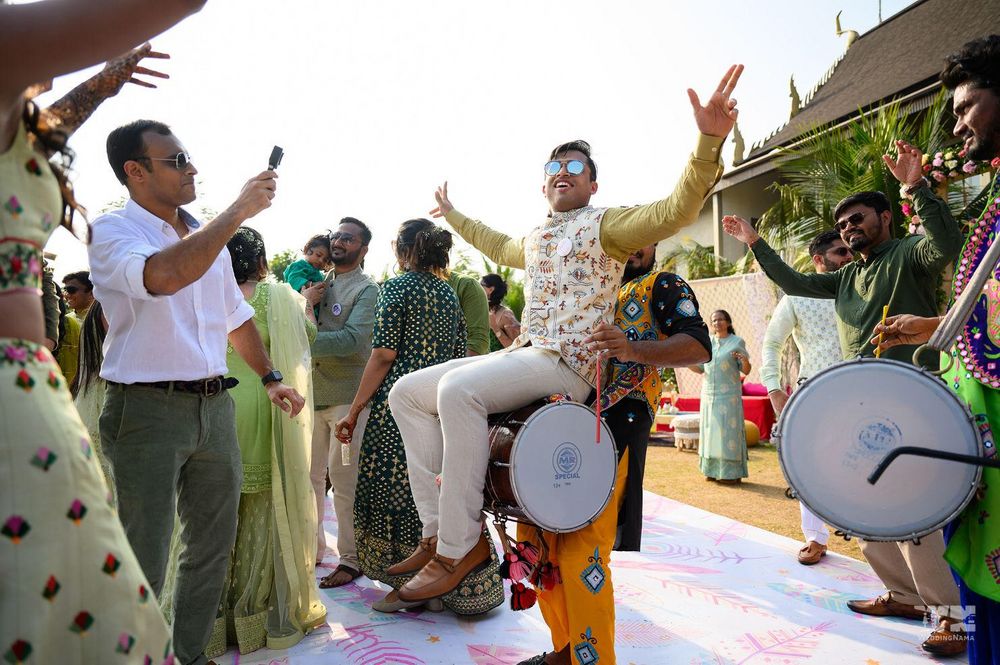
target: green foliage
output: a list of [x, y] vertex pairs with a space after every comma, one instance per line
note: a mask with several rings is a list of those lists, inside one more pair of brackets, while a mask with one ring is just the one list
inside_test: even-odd
[[770, 186], [779, 196], [779, 201], [762, 216], [757, 231], [797, 269], [806, 269], [810, 263], [806, 248], [813, 238], [833, 225], [832, 212], [837, 203], [848, 195], [862, 191], [881, 191], [889, 198], [896, 223], [893, 234], [899, 238], [907, 232], [900, 208], [899, 184], [883, 164], [883, 154], [895, 154], [895, 140], [904, 140], [931, 154], [953, 144], [954, 138], [948, 133], [950, 101], [943, 90], [925, 111], [917, 114], [908, 114], [897, 101], [872, 113], [860, 116], [842, 127], [814, 130], [799, 142], [781, 152], [778, 169], [782, 182]]
[[283, 273], [288, 266], [296, 260], [299, 252], [293, 249], [289, 249], [277, 253], [273, 255], [269, 262], [269, 268], [274, 277], [280, 282], [284, 281]]
[[715, 255], [713, 248], [701, 245], [693, 240], [688, 242], [669, 251], [664, 257], [661, 263], [661, 268], [666, 271], [675, 272], [690, 280], [731, 275], [737, 271], [737, 265], [723, 258]]

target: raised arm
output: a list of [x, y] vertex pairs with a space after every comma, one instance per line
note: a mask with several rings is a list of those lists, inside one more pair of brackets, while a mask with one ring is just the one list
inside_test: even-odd
[[731, 95], [743, 71], [743, 65], [732, 65], [704, 106], [692, 88], [688, 92], [696, 124], [700, 133], [698, 144], [673, 192], [666, 198], [651, 204], [624, 209], [612, 209], [606, 213], [601, 225], [601, 243], [611, 257], [623, 262], [635, 250], [664, 239], [696, 221], [705, 199], [722, 174], [722, 167], [719, 160], [721, 147], [726, 137], [732, 129], [738, 115], [736, 101]]
[[58, 129], [68, 138], [86, 121], [103, 101], [118, 94], [127, 82], [143, 87], [156, 88], [154, 84], [137, 77], [141, 75], [162, 78], [170, 78], [165, 74], [139, 65], [144, 58], [167, 59], [170, 55], [152, 51], [151, 44], [147, 43], [109, 61], [102, 71], [76, 87], [57, 101], [42, 111], [42, 120], [50, 129]]
[[912, 260], [928, 276], [936, 276], [951, 261], [957, 258], [963, 243], [962, 234], [945, 201], [934, 194], [922, 171], [922, 152], [917, 148], [903, 141], [896, 140], [897, 156], [895, 160], [889, 155], [882, 156], [885, 165], [913, 199], [917, 213], [921, 220], [926, 233], [911, 249]]
[[520, 269], [524, 269], [524, 238], [514, 239], [507, 235], [493, 229], [478, 221], [470, 219], [455, 209], [448, 196], [448, 185], [446, 181], [435, 193], [437, 206], [429, 212], [435, 218], [444, 218], [456, 231], [461, 237], [493, 261], [500, 264]]
[[14, 101], [27, 86], [99, 63], [129, 50], [169, 28], [187, 16], [201, 9], [205, 0], [47, 0], [42, 2], [0, 6], [0, 102], [5, 105]]
[[171, 295], [199, 279], [208, 269], [242, 223], [270, 206], [275, 193], [277, 174], [273, 171], [264, 171], [246, 184], [235, 202], [197, 233], [190, 234], [179, 242], [150, 256], [145, 262], [143, 276], [145, 287], [152, 295]]
[[789, 295], [831, 299], [835, 297], [839, 286], [840, 272], [804, 274], [796, 271], [786, 264], [758, 234], [746, 220], [738, 216], [728, 215], [723, 217], [723, 228], [727, 234], [748, 245], [767, 276]]

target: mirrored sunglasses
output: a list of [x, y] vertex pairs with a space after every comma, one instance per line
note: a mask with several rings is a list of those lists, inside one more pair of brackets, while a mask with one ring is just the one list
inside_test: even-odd
[[183, 151], [172, 157], [166, 158], [145, 157], [153, 161], [159, 161], [172, 162], [175, 169], [180, 170], [184, 170], [192, 161], [190, 154], [184, 151]]
[[565, 164], [567, 172], [571, 175], [579, 175], [583, 173], [585, 169], [585, 164], [579, 160], [573, 160], [563, 161], [554, 160], [547, 162], [544, 166], [545, 174], [549, 176], [555, 176], [559, 174], [562, 168]]

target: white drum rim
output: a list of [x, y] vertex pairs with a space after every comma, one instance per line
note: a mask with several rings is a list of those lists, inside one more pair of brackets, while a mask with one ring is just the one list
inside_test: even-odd
[[[515, 498], [520, 509], [531, 523], [545, 531], [552, 533], [569, 533], [577, 531], [593, 523], [606, 509], [614, 492], [617, 481], [617, 467], [618, 459], [616, 442], [605, 421], [601, 418], [601, 429], [602, 437], [607, 436], [608, 441], [615, 453], [614, 457], [616, 462], [612, 477], [611, 487], [600, 508], [584, 522], [577, 526], [570, 528], [553, 528], [545, 525], [533, 515], [524, 502], [520, 492], [515, 477], [511, 474], [510, 481]], [[597, 416], [595, 412], [584, 404], [571, 401], [558, 401], [546, 405], [538, 409], [527, 418], [515, 437], [511, 447], [510, 459], [513, 460], [518, 446], [530, 423], [546, 411], [554, 407], [576, 407], [581, 408], [593, 417], [596, 423]], [[601, 446], [605, 442], [602, 438]]]
[[[942, 520], [933, 526], [906, 534], [895, 535], [873, 534], [866, 533], [853, 527], [846, 527], [836, 523], [840, 519], [830, 519], [829, 513], [821, 508], [817, 508], [802, 497], [799, 489], [794, 486], [786, 464], [784, 448], [781, 444], [783, 440], [786, 420], [792, 412], [796, 396], [800, 394], [800, 390], [795, 390], [791, 395], [777, 422], [778, 458], [783, 476], [795, 494], [796, 499], [806, 505], [813, 513], [846, 537], [857, 537], [867, 541], [882, 542], [902, 542], [910, 540], [917, 540], [942, 528], [960, 515], [972, 500], [981, 483], [982, 467], [974, 466], [973, 479], [968, 490], [958, 506]], [[940, 379], [925, 369], [898, 360], [864, 357], [859, 357], [842, 361], [823, 369], [810, 378], [802, 387], [826, 374], [850, 364], [891, 364], [939, 383], [944, 392], [963, 412], [976, 439], [979, 443], [979, 454], [982, 454], [982, 441], [969, 406], [964, 402]]]

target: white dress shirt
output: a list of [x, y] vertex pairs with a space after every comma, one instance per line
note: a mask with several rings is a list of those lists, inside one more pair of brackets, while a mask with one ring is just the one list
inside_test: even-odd
[[781, 352], [787, 338], [791, 335], [800, 353], [800, 377], [809, 378], [821, 370], [843, 359], [838, 334], [834, 299], [820, 299], [785, 295], [779, 302], [768, 325], [764, 336], [760, 374], [763, 384], [769, 391], [782, 389], [780, 378], [780, 364]]
[[[105, 214], [94, 221], [88, 253], [95, 298], [102, 304], [109, 326], [103, 348], [104, 358], [100, 376], [109, 381], [128, 384], [139, 382], [198, 380], [226, 374], [227, 334], [254, 316], [254, 310], [245, 300], [235, 280], [229, 252], [225, 247], [202, 277], [170, 296], [152, 295], [145, 287], [143, 275], [146, 259], [181, 240], [172, 226], [129, 199], [124, 209]], [[181, 216], [193, 233], [201, 224], [182, 209]]]

